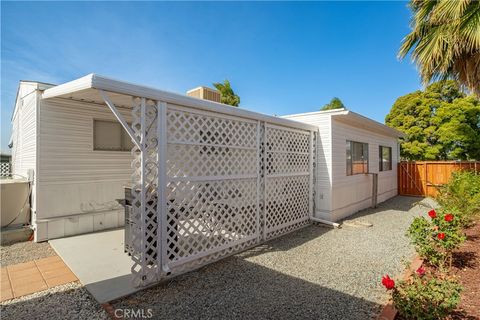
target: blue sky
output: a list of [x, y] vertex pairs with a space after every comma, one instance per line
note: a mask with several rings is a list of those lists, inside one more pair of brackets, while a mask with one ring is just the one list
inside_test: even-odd
[[234, 89], [241, 97], [241, 107], [263, 113], [279, 115], [317, 110], [335, 96], [340, 97], [349, 109], [382, 122], [396, 98], [421, 87], [415, 67], [408, 61], [397, 60], [398, 47], [402, 39], [409, 31], [409, 11], [405, 2], [315, 2], [292, 3], [284, 2], [210, 2], [206, 3], [140, 2], [74, 2], [1, 2], [1, 150], [6, 152], [11, 129], [10, 120], [19, 79], [32, 80], [59, 84], [93, 72], [115, 78], [180, 93], [197, 86], [230, 79]]

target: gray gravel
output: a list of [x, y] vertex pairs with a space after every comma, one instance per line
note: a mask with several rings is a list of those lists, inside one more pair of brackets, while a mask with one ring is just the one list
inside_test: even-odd
[[76, 283], [71, 283], [30, 295], [0, 303], [0, 311], [2, 320], [7, 319], [36, 319], [43, 320], [47, 319], [51, 320], [70, 319], [87, 319], [91, 320], [100, 319], [109, 319], [108, 315], [103, 309], [78, 282]]
[[404, 269], [403, 260], [411, 260], [414, 252], [404, 234], [414, 216], [426, 210], [420, 207], [410, 208], [420, 198], [396, 197], [382, 204], [376, 209], [365, 210], [347, 219], [351, 221], [368, 221], [373, 227], [348, 227], [334, 229], [313, 225], [250, 250], [236, 255], [133, 295], [113, 302], [115, 308], [152, 310], [154, 318], [161, 319], [289, 319], [293, 318], [310, 319], [373, 319], [387, 300], [387, 294], [379, 282], [384, 274], [399, 275]]
[[37, 243], [30, 241], [21, 242], [8, 245], [4, 245], [0, 246], [0, 263], [1, 267], [31, 261], [37, 259], [45, 258], [56, 254], [55, 252], [47, 242]]

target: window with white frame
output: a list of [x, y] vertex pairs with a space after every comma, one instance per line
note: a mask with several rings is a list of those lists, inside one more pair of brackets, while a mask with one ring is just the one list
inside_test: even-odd
[[346, 175], [352, 175], [368, 173], [368, 144], [359, 142], [352, 141], [346, 140]]
[[392, 170], [392, 148], [390, 147], [383, 146], [379, 146], [379, 171], [387, 171]]
[[128, 134], [119, 122], [104, 120], [99, 120], [95, 119], [93, 130], [94, 150], [109, 151], [129, 151], [133, 148], [133, 143], [131, 139]]

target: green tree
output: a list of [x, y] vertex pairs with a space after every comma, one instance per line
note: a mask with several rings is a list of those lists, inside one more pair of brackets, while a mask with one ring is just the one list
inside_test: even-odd
[[412, 31], [404, 38], [398, 55], [403, 59], [410, 51], [412, 59], [418, 66], [422, 80], [425, 85], [433, 81], [451, 79], [457, 80], [478, 96], [480, 95], [480, 1], [476, 0], [411, 0], [409, 6], [412, 12], [411, 27]]
[[474, 96], [467, 96], [460, 89], [459, 85], [452, 79], [431, 84], [423, 91], [418, 91], [402, 96], [396, 100], [385, 120], [386, 124], [401, 131], [406, 134], [401, 143], [401, 156], [410, 160], [439, 160], [456, 159], [467, 160], [480, 159], [480, 100]]
[[345, 108], [344, 104], [343, 103], [338, 97], [334, 97], [329, 103], [325, 105], [320, 109], [321, 111], [337, 109]]
[[240, 97], [236, 94], [235, 93], [231, 87], [229, 80], [224, 80], [224, 82], [222, 83], [213, 83], [216, 89], [220, 92], [221, 96], [221, 103], [222, 103], [233, 106], [238, 107], [240, 103]]

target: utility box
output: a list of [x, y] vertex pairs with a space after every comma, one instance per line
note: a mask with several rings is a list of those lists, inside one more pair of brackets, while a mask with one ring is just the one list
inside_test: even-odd
[[28, 224], [30, 220], [30, 184], [27, 180], [7, 179], [0, 179], [0, 212], [1, 227], [20, 225]]
[[220, 103], [221, 101], [221, 94], [217, 90], [202, 86], [195, 88], [188, 91], [187, 92], [187, 96], [216, 102]]

